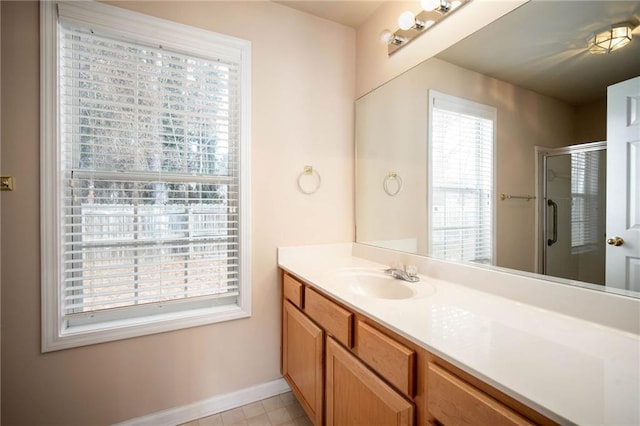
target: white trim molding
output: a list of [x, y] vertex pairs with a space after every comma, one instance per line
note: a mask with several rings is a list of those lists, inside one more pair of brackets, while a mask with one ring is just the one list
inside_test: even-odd
[[221, 395], [187, 405], [173, 408], [128, 420], [113, 426], [171, 426], [188, 422], [197, 419], [214, 415], [235, 408], [265, 399], [290, 391], [290, 388], [284, 379], [283, 378], [226, 394]]

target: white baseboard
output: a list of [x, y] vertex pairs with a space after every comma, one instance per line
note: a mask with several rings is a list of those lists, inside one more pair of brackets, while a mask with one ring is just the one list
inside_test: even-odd
[[132, 419], [117, 424], [114, 426], [159, 426], [161, 425], [172, 426], [191, 421], [200, 418], [209, 416], [290, 391], [290, 388], [283, 378], [226, 394], [220, 395], [184, 406], [169, 409]]

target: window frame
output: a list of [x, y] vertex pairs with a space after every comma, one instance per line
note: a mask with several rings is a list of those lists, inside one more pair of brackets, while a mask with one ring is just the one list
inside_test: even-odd
[[[186, 328], [247, 317], [251, 316], [251, 255], [250, 238], [251, 210], [250, 201], [251, 45], [250, 41], [215, 33], [116, 7], [93, 2], [40, 2], [40, 44], [41, 50], [40, 84], [40, 122], [41, 176], [40, 180], [41, 248], [41, 323], [42, 327], [41, 350], [45, 352]], [[240, 123], [239, 224], [240, 259], [238, 304], [222, 308], [206, 307], [179, 310], [129, 319], [116, 319], [95, 324], [66, 327], [62, 320], [61, 282], [62, 276], [60, 243], [62, 239], [62, 221], [59, 199], [62, 183], [60, 168], [60, 144], [58, 100], [58, 16], [64, 16], [65, 21], [86, 25], [139, 42], [161, 45], [168, 49], [212, 59], [221, 58], [236, 60], [240, 67]]]
[[[493, 132], [492, 145], [493, 159], [491, 167], [492, 173], [492, 177], [491, 190], [492, 194], [491, 201], [491, 210], [492, 214], [491, 221], [491, 257], [489, 265], [496, 265], [496, 241], [497, 225], [496, 192], [496, 184], [497, 178], [496, 174], [497, 142], [497, 109], [492, 106], [479, 103], [460, 97], [447, 94], [431, 89], [428, 92], [428, 115], [427, 132], [428, 136], [427, 151], [427, 160], [428, 168], [427, 177], [428, 181], [427, 186], [427, 211], [429, 212], [433, 207], [433, 193], [432, 189], [433, 181], [432, 153], [433, 145], [433, 115], [434, 103], [439, 102], [451, 106], [451, 110], [461, 113], [492, 120], [493, 126]], [[427, 249], [430, 256], [432, 252], [433, 237], [432, 228], [432, 214], [427, 214]]]

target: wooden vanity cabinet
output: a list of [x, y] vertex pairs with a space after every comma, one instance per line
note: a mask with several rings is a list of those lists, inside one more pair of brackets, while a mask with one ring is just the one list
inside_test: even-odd
[[494, 426], [555, 425], [552, 421], [537, 412], [365, 316], [350, 310], [289, 274], [283, 271], [282, 288], [283, 299], [282, 332], [282, 373], [314, 425], [341, 426], [364, 425], [402, 426], [451, 425], [489, 425]]
[[[283, 272], [282, 287], [283, 302], [282, 323], [282, 374], [315, 426], [328, 425], [386, 425], [411, 426], [415, 425], [416, 409], [411, 397], [414, 392], [415, 352], [404, 347], [360, 320], [355, 321], [355, 314], [299, 281], [288, 273]], [[355, 343], [355, 326], [360, 337], [357, 354], [367, 361], [361, 361], [351, 350]]]

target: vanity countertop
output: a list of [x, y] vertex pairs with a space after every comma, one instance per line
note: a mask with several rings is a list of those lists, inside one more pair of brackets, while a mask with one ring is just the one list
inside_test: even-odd
[[348, 291], [333, 278], [336, 271], [357, 268], [381, 271], [389, 266], [352, 255], [351, 244], [280, 248], [278, 252], [279, 266], [353, 309], [372, 318], [390, 329], [477, 377], [561, 424], [575, 424], [640, 425], [640, 335], [566, 315], [456, 283], [423, 275], [418, 285], [429, 286], [430, 291], [422, 297], [398, 300], [373, 298]]

